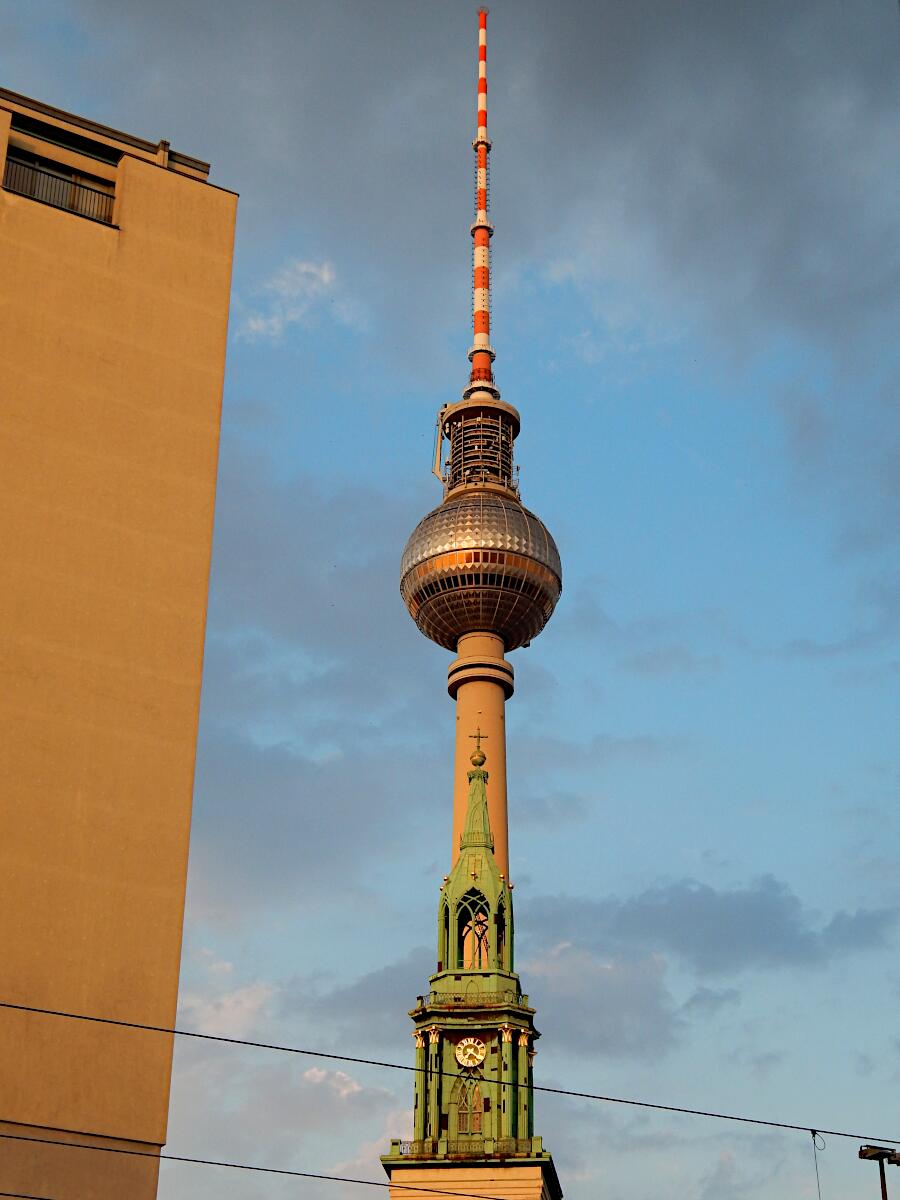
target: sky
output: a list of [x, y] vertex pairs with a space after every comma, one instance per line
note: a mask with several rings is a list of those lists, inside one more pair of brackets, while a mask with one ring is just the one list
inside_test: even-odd
[[[565, 587], [554, 619], [530, 648], [513, 653], [518, 691], [508, 707], [511, 871], [516, 884], [517, 967], [539, 1015], [539, 1084], [900, 1139], [898, 695], [900, 680], [900, 232], [900, 11], [893, 0], [494, 1], [488, 23], [497, 383], [524, 421], [517, 447], [523, 498], [557, 537]], [[433, 969], [437, 890], [449, 863], [454, 713], [444, 687], [449, 654], [420, 637], [398, 598], [398, 560], [409, 531], [441, 495], [430, 469], [435, 414], [467, 381], [476, 5], [447, 0], [189, 1], [0, 0], [2, 85], [213, 162], [212, 181], [240, 193], [179, 1012], [182, 1027], [412, 1064], [408, 1010]], [[175, 1053], [168, 1151], [379, 1180], [378, 1154], [411, 1130], [412, 1081], [402, 1072], [185, 1041]], [[809, 1135], [542, 1095], [536, 1118], [569, 1200], [649, 1200], [664, 1189], [688, 1200], [811, 1200], [818, 1195]], [[349, 1200], [373, 1189], [164, 1164], [160, 1200]], [[857, 1141], [828, 1137], [819, 1158], [822, 1200], [875, 1195], [875, 1166], [856, 1161]]]

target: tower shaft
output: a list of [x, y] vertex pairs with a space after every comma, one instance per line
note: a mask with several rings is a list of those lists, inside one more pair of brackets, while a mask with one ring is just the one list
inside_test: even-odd
[[478, 729], [487, 743], [491, 759], [491, 779], [488, 791], [488, 808], [494, 840], [494, 855], [500, 871], [509, 879], [505, 714], [505, 700], [512, 695], [514, 682], [513, 668], [505, 658], [502, 638], [492, 633], [472, 633], [459, 638], [458, 656], [448, 669], [448, 691], [456, 702], [456, 740], [455, 745], [452, 862], [456, 863], [460, 853], [460, 840], [466, 818], [469, 787], [469, 759], [472, 749], [472, 731]]

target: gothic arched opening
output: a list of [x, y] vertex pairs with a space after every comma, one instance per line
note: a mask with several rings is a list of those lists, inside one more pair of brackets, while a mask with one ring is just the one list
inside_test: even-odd
[[458, 969], [490, 969], [490, 908], [484, 895], [476, 889], [471, 889], [460, 901], [457, 910], [457, 952], [456, 957]]

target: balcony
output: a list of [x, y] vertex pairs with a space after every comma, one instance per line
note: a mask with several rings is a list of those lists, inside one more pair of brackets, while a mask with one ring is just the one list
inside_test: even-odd
[[418, 997], [418, 1007], [430, 1006], [482, 1008], [489, 1007], [528, 1006], [528, 997], [511, 990], [506, 991], [464, 992], [431, 992], [423, 997]]
[[419, 1140], [392, 1140], [389, 1157], [399, 1157], [415, 1159], [437, 1159], [450, 1158], [489, 1159], [511, 1157], [541, 1157], [544, 1153], [541, 1138], [520, 1138], [486, 1139], [477, 1136], [465, 1139], [449, 1140], [444, 1138]]
[[112, 223], [114, 197], [113, 192], [84, 183], [75, 172], [64, 167], [29, 161], [11, 156], [7, 157], [2, 186], [9, 191], [108, 225]]

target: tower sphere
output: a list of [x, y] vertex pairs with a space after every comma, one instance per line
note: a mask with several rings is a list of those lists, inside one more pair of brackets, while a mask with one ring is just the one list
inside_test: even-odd
[[561, 592], [561, 563], [556, 544], [543, 522], [511, 495], [475, 487], [448, 498], [421, 521], [408, 539], [401, 561], [401, 594], [421, 633], [448, 649], [456, 650], [458, 639], [466, 633], [492, 632], [501, 637], [507, 652], [526, 644], [538, 634], [550, 618]]

